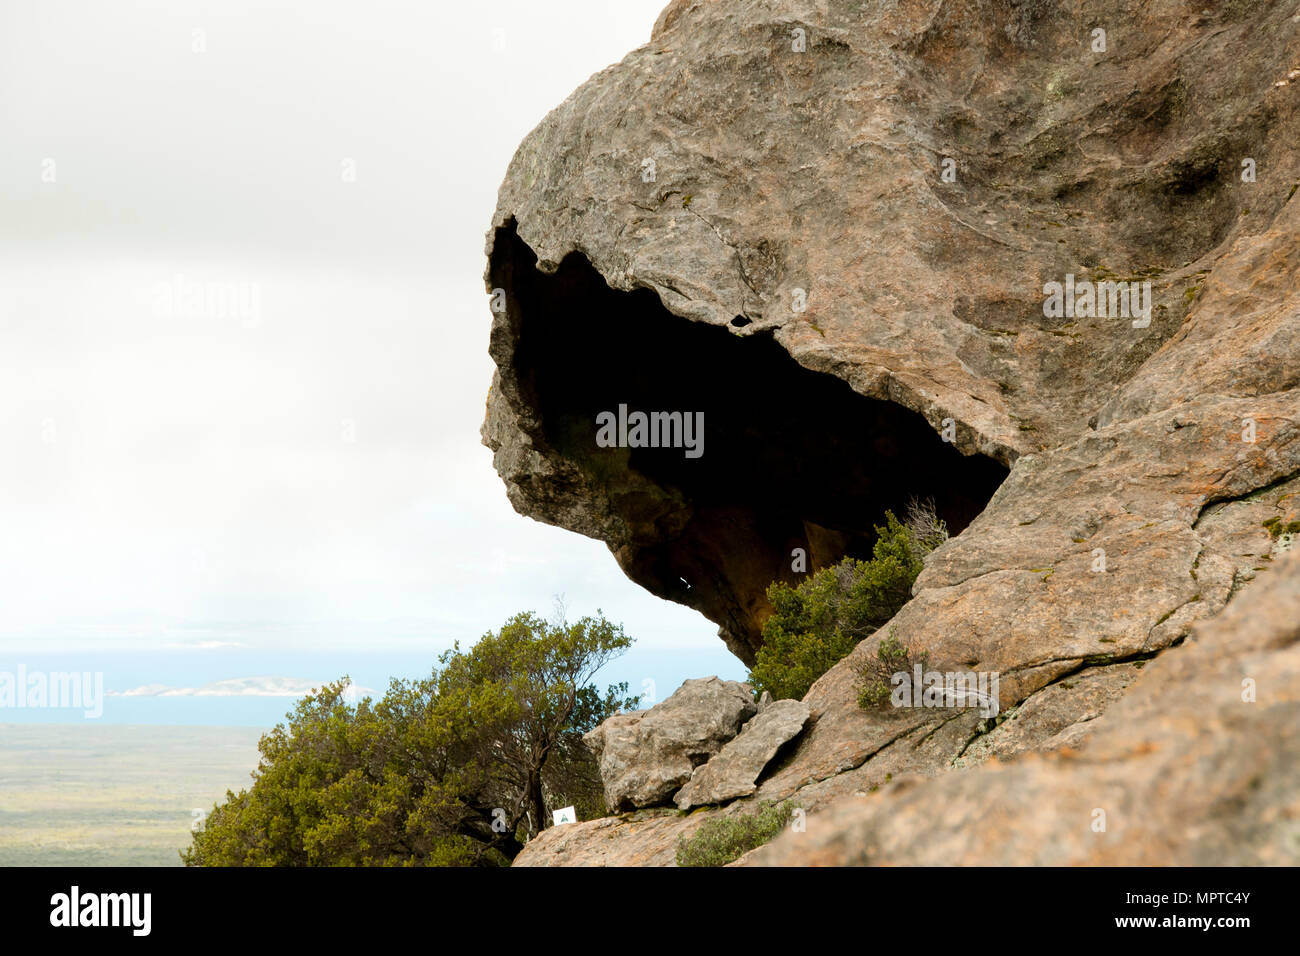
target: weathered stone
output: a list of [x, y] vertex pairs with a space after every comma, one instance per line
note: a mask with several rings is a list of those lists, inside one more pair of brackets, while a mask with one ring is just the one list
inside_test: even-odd
[[768, 865], [1190, 865], [1300, 865], [1300, 553], [1287, 557], [1218, 619], [1198, 628], [1190, 641], [1150, 662], [1128, 695], [1095, 721], [1096, 729], [1084, 747], [925, 779], [907, 778], [865, 798], [847, 798], [825, 812], [808, 818], [806, 832], [786, 834], [745, 861]]
[[[846, 796], [880, 808], [866, 824], [826, 844], [826, 860], [995, 861], [1214, 859], [1193, 835], [1251, 832], [1231, 859], [1283, 860], [1256, 839], [1300, 814], [1286, 788], [1295, 724], [1288, 695], [1245, 715], [1211, 708], [1196, 740], [1166, 736], [1192, 719], [1167, 692], [1137, 708], [1143, 689], [1175, 659], [1195, 687], [1290, 664], [1225, 636], [1198, 650], [1221, 614], [1247, 633], [1273, 624], [1289, 527], [1300, 520], [1300, 195], [1299, 27], [1284, 4], [1192, 14], [1174, 0], [1104, 0], [1091, 6], [914, 0], [882, 5], [679, 0], [664, 11], [650, 43], [587, 82], [524, 141], [503, 185], [489, 241], [489, 284], [507, 290], [508, 311], [494, 316], [491, 353], [498, 367], [483, 433], [517, 510], [606, 541], [627, 574], [657, 594], [702, 610], [744, 661], [758, 650], [768, 582], [792, 579], [791, 548], [805, 548], [812, 569], [861, 551], [882, 511], [914, 493], [933, 496], [955, 535], [928, 559], [909, 602], [887, 628], [826, 673], [804, 697], [815, 718], [753, 795], [658, 824], [657, 837], [672, 844], [686, 822], [788, 797], [815, 814]], [[1004, 720], [991, 730], [973, 710], [861, 710], [854, 668], [891, 628], [939, 669], [997, 672]], [[647, 408], [707, 409], [705, 453], [695, 471], [658, 449], [593, 449], [582, 437], [594, 412], [626, 401]], [[1067, 277], [1152, 282], [1152, 320], [1044, 314], [1043, 285]], [[1089, 800], [1119, 808], [1137, 850], [1088, 843], [1088, 823], [1053, 843]], [[1107, 757], [1093, 770], [1043, 753], [1101, 753], [1159, 745], [1185, 765]], [[1191, 793], [1216, 759], [1231, 765], [1213, 806]], [[542, 342], [548, 336], [612, 374], [588, 379]], [[1104, 57], [1087, 49], [1091, 25], [1125, 23]], [[623, 823], [602, 830], [602, 859], [617, 860]], [[764, 391], [798, 407], [799, 427]], [[578, 332], [610, 353], [569, 346]], [[1241, 180], [1244, 157], [1268, 174]], [[940, 178], [944, 158], [955, 159], [955, 182]], [[803, 54], [790, 49], [794, 28], [808, 38]], [[546, 842], [524, 852], [543, 863]]]
[[608, 807], [616, 812], [665, 803], [674, 791], [689, 781], [694, 770], [719, 752], [756, 711], [752, 690], [747, 684], [710, 677], [685, 681], [669, 698], [647, 710], [614, 715], [585, 735], [584, 741], [597, 757]]
[[[489, 238], [489, 287], [505, 289], [506, 311], [495, 314], [490, 351], [498, 367], [483, 433], [517, 510], [607, 541], [625, 572], [657, 594], [703, 610], [741, 659], [753, 662], [771, 579], [793, 579], [789, 556], [796, 543], [821, 565], [870, 540], [872, 522], [911, 493], [933, 496], [955, 532], [979, 512], [1008, 466], [1104, 428], [1200, 400], [1203, 441], [1229, 440], [1229, 409], [1203, 399], [1270, 395], [1300, 386], [1291, 274], [1296, 256], [1290, 188], [1300, 172], [1295, 84], [1276, 86], [1298, 64], [1296, 30], [1283, 4], [1244, 16], [1189, 16], [1178, 0], [1108, 0], [1087, 6], [910, 0], [888, 5], [717, 1], [670, 4], [649, 43], [583, 85], [525, 140], [506, 174]], [[593, 415], [628, 401], [643, 408], [707, 410], [705, 455], [689, 467], [660, 450], [597, 449]], [[1046, 317], [1043, 284], [1067, 279], [1151, 281], [1151, 323], [1138, 329], [1125, 317]], [[1079, 513], [1064, 531], [1077, 538], [1104, 502], [1086, 486], [1061, 497]], [[1102, 56], [1089, 48], [1090, 29], [1099, 22], [1125, 23], [1124, 37]], [[766, 395], [794, 407], [828, 378], [850, 386], [793, 415]], [[1247, 186], [1238, 177], [1243, 156], [1267, 154], [1268, 175]], [[1055, 542], [1042, 523], [1025, 531], [1043, 551]], [[1133, 467], [1181, 466], [1139, 452]], [[765, 358], [772, 349], [791, 360], [789, 370]], [[807, 39], [803, 53], [791, 48], [795, 29]], [[1228, 85], [1213, 64], [1237, 71]]]
[[796, 700], [782, 700], [771, 703], [741, 729], [740, 733], [706, 763], [695, 769], [690, 780], [677, 794], [674, 801], [681, 810], [707, 804], [719, 804], [754, 792], [756, 779], [782, 746], [801, 732], [811, 713], [809, 706]]
[[674, 866], [678, 841], [691, 836], [707, 820], [749, 810], [738, 803], [723, 808], [684, 814], [672, 808], [645, 809], [618, 817], [609, 817], [546, 829], [528, 843], [512, 865], [524, 867], [535, 866]]
[[1000, 714], [996, 726], [972, 739], [952, 763], [957, 767], [973, 766], [990, 759], [1006, 760], [1020, 753], [1036, 749], [1057, 749], [1062, 746], [1079, 747], [1096, 725], [1096, 720], [1109, 704], [1122, 696], [1125, 690], [1140, 674], [1146, 662], [1138, 661], [1090, 667], [1050, 684], [1026, 699], [1023, 703]]

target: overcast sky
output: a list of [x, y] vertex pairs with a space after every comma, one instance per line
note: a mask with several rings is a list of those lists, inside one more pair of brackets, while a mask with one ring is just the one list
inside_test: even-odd
[[[500, 179], [520, 139], [587, 77], [645, 41], [664, 0], [430, 2], [1, 0], [0, 5], [0, 546], [0, 649], [151, 648], [205, 642], [276, 648], [430, 647], [476, 637], [521, 608], [550, 612], [553, 594], [565, 593], [572, 615], [602, 607], [646, 647], [715, 647], [715, 627], [694, 612], [657, 600], [626, 580], [603, 544], [514, 515], [478, 435], [492, 366], [485, 353], [490, 313], [482, 281], [484, 239]], [[189, 298], [193, 291], [234, 290], [237, 298], [210, 311]]]

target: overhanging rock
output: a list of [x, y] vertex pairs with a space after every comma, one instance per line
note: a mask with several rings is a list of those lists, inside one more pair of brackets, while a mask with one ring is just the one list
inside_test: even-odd
[[[516, 509], [607, 542], [625, 572], [656, 594], [702, 610], [741, 660], [753, 662], [772, 579], [793, 580], [790, 551], [803, 547], [816, 567], [867, 549], [882, 513], [914, 494], [933, 497], [954, 532], [980, 514], [1019, 455], [1040, 454], [1173, 397], [1175, 368], [1156, 354], [1186, 331], [1214, 263], [1236, 240], [1263, 232], [1285, 206], [1294, 172], [1293, 93], [1273, 86], [1294, 65], [1282, 38], [1295, 30], [1281, 9], [1254, 18], [1189, 19], [1181, 3], [1106, 2], [1088, 7], [923, 0], [881, 5], [699, 0], [670, 4], [649, 43], [583, 85], [524, 140], [503, 183], [488, 240], [488, 288], [495, 291], [491, 352], [497, 367], [483, 431]], [[620, 408], [704, 414], [707, 443], [698, 460], [666, 448], [599, 448], [595, 418]], [[1045, 315], [1046, 282], [1150, 281], [1149, 323], [1083, 309]], [[1104, 56], [1087, 43], [1092, 24], [1108, 20], [1126, 28]], [[1246, 195], [1236, 175], [1244, 155], [1271, 171]], [[1205, 64], [1216, 59], [1253, 66], [1229, 88]], [[1158, 387], [1146, 391], [1134, 378], [1148, 360], [1165, 368]], [[1259, 387], [1272, 388], [1290, 373], [1273, 358]], [[1215, 388], [1240, 393], [1246, 381], [1221, 378]]]

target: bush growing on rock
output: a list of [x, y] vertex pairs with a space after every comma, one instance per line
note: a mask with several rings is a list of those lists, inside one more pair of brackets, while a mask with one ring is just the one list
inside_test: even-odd
[[923, 668], [928, 660], [928, 652], [921, 652], [914, 655], [910, 647], [901, 643], [895, 635], [896, 628], [891, 627], [889, 633], [877, 646], [875, 657], [867, 657], [856, 669], [859, 684], [858, 705], [865, 709], [883, 706], [890, 701], [893, 675], [902, 672], [911, 672], [915, 664], [921, 664]]
[[887, 511], [884, 526], [877, 526], [872, 558], [864, 561], [847, 558], [832, 567], [822, 569], [795, 586], [776, 581], [766, 591], [775, 611], [763, 626], [763, 643], [748, 679], [758, 694], [768, 690], [774, 698], [802, 698], [815, 681], [859, 643], [894, 617], [911, 596], [911, 588], [923, 566], [924, 556], [947, 539], [947, 531], [930, 504], [912, 503], [906, 524]]
[[946, 542], [949, 536], [946, 524], [937, 514], [936, 507], [932, 499], [921, 500], [914, 498], [909, 503], [905, 523], [907, 529], [911, 536], [911, 542], [916, 559], [922, 562], [927, 555]]
[[780, 804], [764, 803], [756, 813], [728, 816], [707, 821], [690, 837], [679, 838], [676, 853], [676, 862], [679, 867], [702, 867], [723, 866], [734, 861], [747, 852], [767, 843], [781, 831], [789, 820], [795, 808], [794, 802], [787, 801]]
[[252, 787], [216, 806], [181, 858], [188, 866], [451, 865], [506, 865], [522, 848], [522, 839], [548, 825], [547, 811], [574, 803], [583, 818], [605, 814], [598, 767], [580, 737], [618, 709], [635, 708], [638, 699], [625, 697], [626, 683], [609, 687], [603, 696], [589, 681], [598, 669], [629, 646], [632, 638], [600, 615], [573, 623], [548, 623], [531, 614], [519, 614], [463, 652], [458, 644], [438, 658], [440, 667], [423, 680], [394, 680], [381, 700], [347, 701], [347, 679], [328, 685], [299, 702], [288, 720], [260, 740], [261, 759]]

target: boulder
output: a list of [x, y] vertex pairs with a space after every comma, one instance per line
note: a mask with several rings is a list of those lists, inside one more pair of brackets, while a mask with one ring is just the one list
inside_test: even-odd
[[756, 779], [782, 746], [800, 733], [811, 715], [811, 708], [800, 700], [782, 700], [769, 703], [742, 728], [741, 732], [705, 764], [695, 769], [690, 780], [676, 795], [674, 801], [681, 810], [706, 804], [717, 804], [754, 793]]
[[608, 807], [615, 812], [664, 804], [678, 788], [690, 780], [694, 769], [714, 757], [756, 711], [752, 689], [747, 684], [712, 677], [688, 680], [667, 699], [648, 710], [612, 716], [584, 736], [584, 741], [597, 757]]

